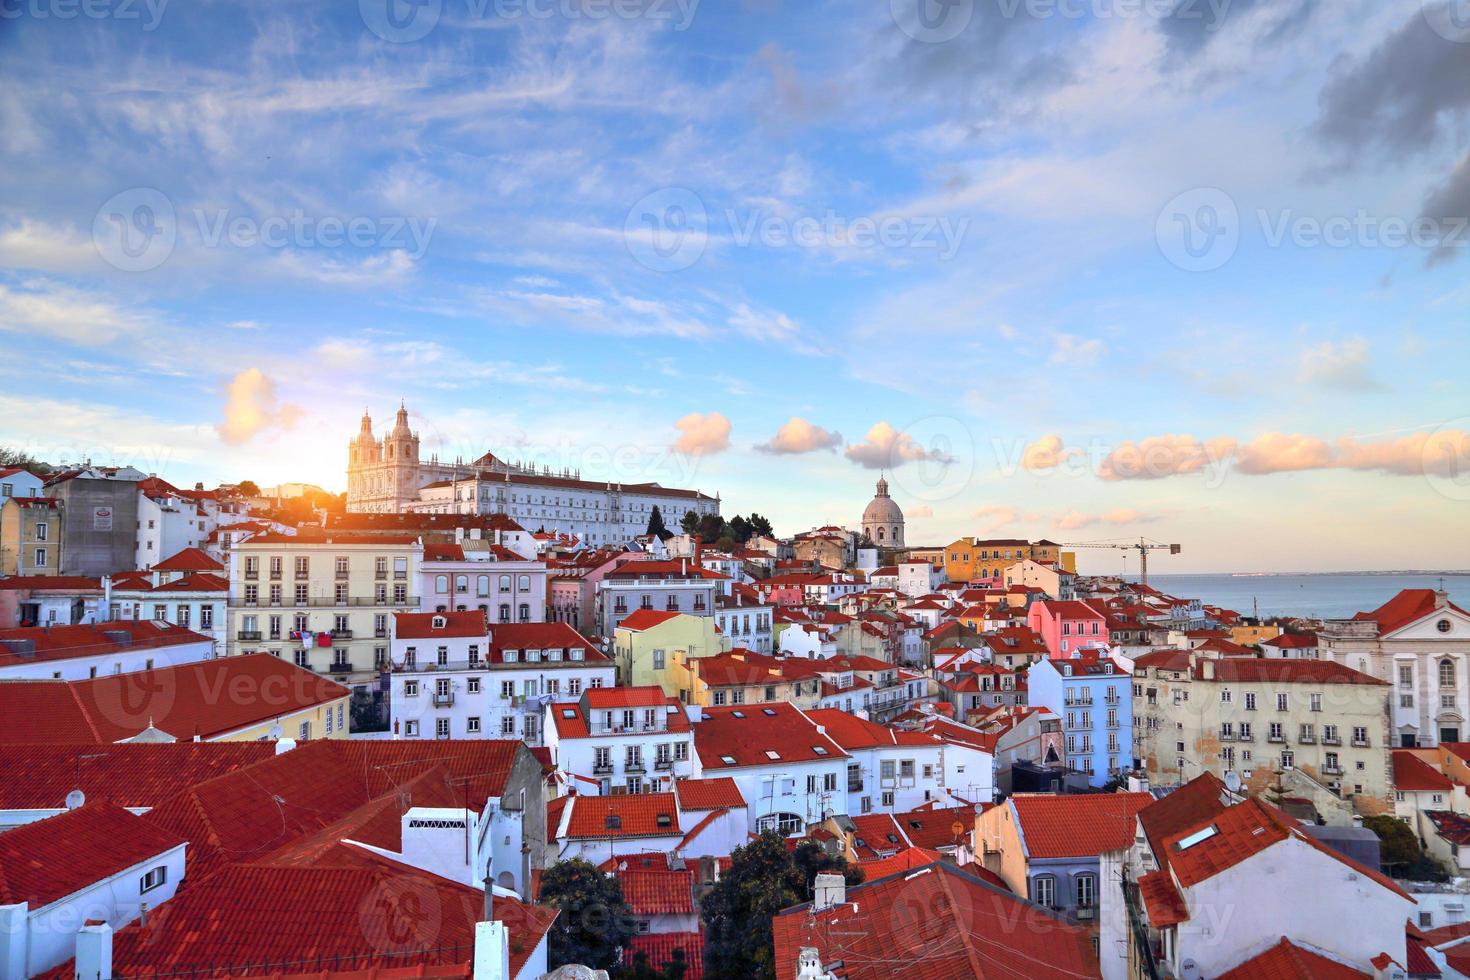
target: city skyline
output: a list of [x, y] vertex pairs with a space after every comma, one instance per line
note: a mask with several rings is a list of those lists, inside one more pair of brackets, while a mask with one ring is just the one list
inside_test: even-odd
[[651, 480], [720, 494], [726, 513], [762, 512], [786, 535], [827, 522], [852, 526], [885, 471], [915, 543], [942, 544], [961, 535], [1088, 540], [1142, 536], [1186, 545], [1160, 572], [1463, 568], [1470, 416], [1456, 368], [1470, 361], [1463, 278], [1470, 168], [1455, 140], [1466, 41], [1420, 2], [1353, 3], [1330, 18], [1313, 3], [1236, 0], [1216, 20], [1046, 15], [1037, 5], [957, 4], [952, 37], [925, 34], [883, 5], [857, 15], [841, 5], [656, 5], [668, 17], [541, 17], [450, 3], [414, 38], [348, 9], [139, 7], [140, 18], [14, 19], [4, 35], [8, 179], [0, 193], [0, 442], [46, 459], [128, 464], [174, 481], [304, 481], [344, 490], [347, 448], [365, 406], [382, 427], [403, 399], [427, 454], [472, 459], [486, 451], [624, 483]]

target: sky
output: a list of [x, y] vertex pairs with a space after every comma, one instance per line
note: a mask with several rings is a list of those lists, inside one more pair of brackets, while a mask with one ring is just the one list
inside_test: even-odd
[[[761, 512], [785, 535], [830, 522], [854, 527], [884, 472], [915, 544], [943, 544], [961, 535], [1180, 542], [1182, 554], [1153, 560], [1154, 572], [1464, 568], [1470, 535], [1470, 227], [1470, 15], [1461, 4], [1392, 0], [368, 0], [355, 3], [193, 0], [3, 0], [0, 24], [0, 441], [48, 460], [132, 465], [178, 483], [306, 481], [343, 490], [347, 446], [366, 407], [380, 436], [402, 400], [427, 452], [470, 459], [486, 451], [622, 482], [648, 480], [720, 493], [725, 514]], [[1117, 571], [1122, 559], [1103, 550], [1081, 552], [1083, 571]]]

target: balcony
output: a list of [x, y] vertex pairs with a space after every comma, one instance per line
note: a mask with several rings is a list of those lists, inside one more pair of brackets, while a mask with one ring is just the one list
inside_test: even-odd
[[1324, 774], [1332, 776], [1341, 776], [1343, 771], [1340, 765], [1324, 765], [1322, 771]]
[[332, 663], [329, 672], [335, 674], [348, 674], [352, 672], [354, 668], [350, 662], [346, 661], [336, 661]]
[[243, 641], [260, 641], [262, 638], [262, 633], [257, 630], [241, 630], [237, 632], [237, 639]]
[[349, 579], [350, 571], [338, 569], [335, 573], [335, 579], [339, 581], [345, 581]]
[[[418, 597], [405, 595], [401, 598], [362, 596], [347, 597], [340, 600], [334, 597], [309, 597], [304, 600], [294, 599], [289, 600], [283, 599], [271, 604], [292, 607], [329, 608], [354, 607], [405, 607], [416, 607], [421, 603]], [[252, 607], [262, 604], [257, 600], [252, 600], [242, 597], [232, 597], [229, 601], [230, 607]]]
[[1267, 738], [1267, 743], [1275, 743], [1284, 744], [1286, 740], [1284, 735], [1276, 734], [1270, 734]]
[[635, 773], [640, 774], [646, 772], [645, 766], [641, 760], [627, 762], [624, 768], [626, 772], [631, 774]]
[[1093, 704], [1093, 700], [1091, 696], [1082, 696], [1084, 697], [1064, 698], [1064, 702], [1066, 706], [1089, 706]]
[[661, 758], [656, 760], [655, 765], [655, 769], [661, 771], [666, 771], [672, 769], [673, 763], [672, 759], [667, 759]]
[[610, 762], [606, 763], [593, 763], [592, 771], [594, 775], [611, 775], [615, 769]]
[[1357, 748], [1370, 748], [1370, 742], [1366, 739], [1356, 739], [1356, 738], [1351, 741], [1351, 746]]
[[446, 692], [442, 693], [436, 692], [432, 695], [432, 703], [434, 707], [452, 707], [456, 698], [454, 692]]
[[387, 638], [389, 632], [385, 629], [374, 629], [374, 638]]
[[1238, 734], [1236, 739], [1238, 742], [1253, 743], [1254, 741], [1254, 737], [1252, 733], [1248, 732], [1243, 732]]
[[1315, 733], [1310, 733], [1304, 732], [1299, 734], [1298, 743], [1305, 745], [1316, 744], [1317, 740]]
[[335, 628], [331, 630], [331, 635], [333, 639], [353, 639], [353, 630], [349, 629], [337, 629]]
[[1333, 746], [1341, 746], [1343, 740], [1338, 736], [1328, 736], [1324, 735], [1321, 740], [1321, 744]]

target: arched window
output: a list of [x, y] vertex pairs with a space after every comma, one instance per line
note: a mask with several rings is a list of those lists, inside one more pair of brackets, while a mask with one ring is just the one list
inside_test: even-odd
[[1456, 685], [1455, 668], [1453, 661], [1449, 659], [1440, 660], [1439, 667], [1439, 686], [1443, 688], [1451, 688]]
[[880, 526], [877, 530], [877, 537], [879, 541], [883, 541], [885, 538], [885, 530]]
[[1055, 877], [1050, 875], [1043, 875], [1032, 878], [1032, 901], [1041, 906], [1051, 908], [1055, 908]]

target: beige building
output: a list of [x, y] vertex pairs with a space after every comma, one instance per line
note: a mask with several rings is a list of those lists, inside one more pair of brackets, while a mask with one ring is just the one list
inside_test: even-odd
[[1005, 567], [1003, 584], [1006, 588], [1023, 587], [1039, 589], [1056, 600], [1069, 600], [1075, 598], [1075, 574], [1056, 562], [1042, 562], [1026, 558]]
[[1318, 634], [1318, 656], [1379, 678], [1393, 687], [1392, 721], [1395, 744], [1402, 747], [1427, 746], [1458, 742], [1470, 737], [1470, 614], [1449, 602], [1446, 592], [1427, 589], [1405, 589], [1376, 610], [1358, 613], [1352, 620], [1326, 622]]
[[1156, 785], [1182, 785], [1206, 770], [1222, 777], [1233, 771], [1253, 794], [1266, 790], [1280, 770], [1296, 770], [1367, 814], [1389, 811], [1392, 805], [1389, 712], [1390, 687], [1383, 681], [1335, 663], [1237, 658], [1213, 659], [1193, 651], [1168, 650], [1137, 657], [1134, 664], [1134, 752]]
[[267, 651], [344, 683], [363, 684], [376, 680], [379, 668], [387, 664], [393, 613], [419, 610], [417, 591], [423, 547], [418, 537], [330, 533], [321, 536], [303, 533], [296, 536], [262, 535], [237, 545], [229, 553], [230, 573], [227, 638], [229, 654]]
[[62, 560], [63, 503], [54, 497], [4, 497], [0, 512], [0, 575], [59, 575]]

